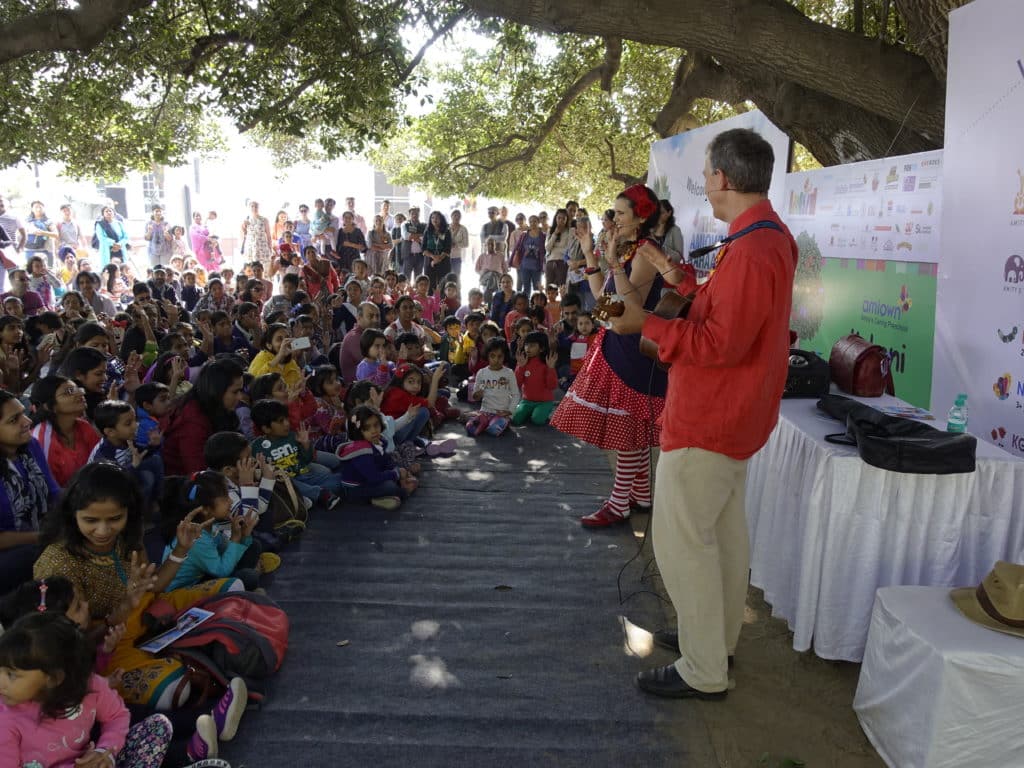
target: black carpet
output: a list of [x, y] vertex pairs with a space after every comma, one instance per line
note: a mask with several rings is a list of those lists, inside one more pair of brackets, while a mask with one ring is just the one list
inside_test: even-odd
[[[235, 739], [220, 751], [235, 767], [450, 766], [587, 766], [718, 766], [696, 704], [652, 699], [636, 690], [633, 679], [638, 670], [672, 661], [669, 653], [650, 649], [645, 632], [626, 633], [624, 619], [651, 630], [662, 627], [664, 607], [652, 594], [635, 594], [620, 606], [616, 575], [642, 542], [629, 527], [591, 533], [580, 527], [577, 517], [594, 511], [611, 484], [607, 463], [600, 453], [549, 428], [532, 427], [499, 438], [461, 439], [456, 457], [426, 462], [421, 487], [399, 512], [385, 513], [366, 506], [346, 506], [316, 515], [302, 541], [289, 549], [268, 590], [292, 618], [289, 654], [261, 710], [248, 712]], [[623, 597], [650, 587], [640, 580], [651, 557], [649, 543], [622, 575]], [[646, 514], [630, 521], [642, 532]]]

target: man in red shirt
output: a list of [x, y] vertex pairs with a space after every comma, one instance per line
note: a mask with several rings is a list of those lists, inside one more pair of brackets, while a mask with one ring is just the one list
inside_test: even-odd
[[640, 673], [636, 683], [647, 692], [666, 697], [724, 699], [728, 685], [728, 661], [735, 650], [743, 620], [749, 572], [749, 541], [743, 500], [748, 459], [764, 445], [776, 423], [788, 367], [789, 323], [797, 245], [767, 199], [774, 160], [771, 146], [754, 131], [739, 129], [718, 134], [708, 147], [704, 172], [706, 193], [716, 218], [729, 223], [729, 242], [718, 251], [710, 278], [698, 288], [692, 265], [676, 266], [657, 248], [648, 244], [639, 250], [682, 295], [697, 291], [686, 319], [662, 319], [627, 304], [625, 314], [611, 323], [618, 333], [640, 333], [657, 343], [659, 358], [671, 366], [662, 421], [661, 450], [656, 476], [652, 538], [658, 566], [678, 617], [678, 633], [656, 632], [655, 641], [682, 654], [674, 664]]

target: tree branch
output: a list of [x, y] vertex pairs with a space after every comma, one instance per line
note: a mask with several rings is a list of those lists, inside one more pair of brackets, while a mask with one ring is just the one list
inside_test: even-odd
[[[944, 128], [944, 87], [922, 57], [894, 45], [885, 44], [810, 19], [788, 3], [771, 0], [647, 0], [638, 20], [636, 0], [605, 0], [599, 13], [583, 13], [579, 3], [558, 3], [529, 0], [465, 0], [479, 14], [498, 16], [548, 31], [600, 36], [623, 35], [623, 19], [630, 19], [627, 38], [638, 42], [709, 52], [734, 75], [744, 78], [766, 73], [899, 123], [906, 119], [907, 127], [941, 146]], [[918, 103], [908, 116], [906, 107], [917, 98]]]
[[695, 101], [700, 98], [708, 98], [725, 103], [736, 104], [748, 99], [748, 90], [735, 78], [730, 75], [708, 55], [698, 51], [693, 51], [681, 57], [677, 69], [672, 91], [668, 100], [652, 123], [652, 127], [658, 135], [664, 138], [697, 127], [698, 123], [690, 114]]
[[402, 84], [412, 73], [422, 60], [428, 49], [439, 39], [448, 33], [461, 21], [468, 15], [469, 11], [467, 8], [463, 8], [460, 12], [451, 17], [447, 22], [437, 29], [427, 41], [421, 47], [406, 67], [400, 74], [398, 79], [396, 85]]
[[192, 77], [197, 69], [210, 54], [229, 46], [239, 43], [255, 44], [254, 40], [245, 37], [237, 30], [213, 33], [195, 38], [188, 58], [182, 61], [179, 66], [181, 74], [187, 78]]
[[[466, 187], [468, 192], [475, 192], [483, 181], [482, 176], [514, 163], [529, 163], [546, 139], [560, 122], [565, 113], [574, 101], [591, 86], [605, 78], [609, 80], [613, 77], [621, 61], [621, 41], [617, 38], [609, 38], [606, 42], [606, 53], [603, 61], [580, 76], [563, 94], [537, 132], [530, 136], [515, 134], [506, 137], [485, 147], [465, 153], [449, 162], [449, 168], [470, 167], [480, 169], [480, 175]], [[526, 142], [524, 149], [518, 153], [501, 158], [491, 164], [469, 159], [506, 146], [514, 138]], [[618, 54], [614, 53], [617, 44]]]
[[609, 138], [605, 137], [604, 141], [609, 150], [610, 162], [610, 171], [607, 177], [620, 182], [625, 186], [631, 186], [635, 184], [642, 184], [646, 183], [648, 173], [645, 171], [643, 175], [639, 177], [634, 176], [617, 170], [616, 165], [615, 149], [613, 144]]
[[310, 87], [320, 79], [320, 73], [314, 72], [299, 82], [284, 96], [268, 108], [260, 110], [248, 120], [237, 125], [239, 132], [245, 133], [256, 127], [261, 122], [263, 114], [275, 114], [286, 108], [292, 101], [300, 96]]
[[87, 53], [97, 46], [108, 34], [122, 24], [125, 16], [152, 4], [153, 0], [82, 0], [76, 9], [47, 10], [19, 16], [0, 26], [0, 64], [37, 52], [73, 51]]

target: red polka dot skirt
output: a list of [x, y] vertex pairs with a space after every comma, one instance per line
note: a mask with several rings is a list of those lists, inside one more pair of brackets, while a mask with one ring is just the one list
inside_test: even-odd
[[626, 385], [610, 367], [602, 353], [602, 340], [606, 330], [601, 328], [584, 361], [581, 371], [553, 414], [549, 423], [558, 430], [605, 450], [638, 450], [658, 445], [660, 434], [659, 419], [664, 406], [664, 398], [639, 393]]

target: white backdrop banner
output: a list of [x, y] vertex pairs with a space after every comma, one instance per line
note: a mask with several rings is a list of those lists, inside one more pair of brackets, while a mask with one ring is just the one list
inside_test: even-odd
[[949, 50], [945, 128], [943, 227], [938, 283], [932, 407], [938, 414], [948, 409], [958, 391], [969, 394], [969, 431], [1018, 455], [1024, 455], [1024, 237], [1024, 143], [1020, 140], [1024, 115], [1024, 4], [1017, 0], [978, 0], [950, 13]]
[[[676, 223], [682, 232], [687, 251], [713, 244], [727, 233], [727, 226], [714, 218], [711, 206], [706, 197], [703, 174], [707, 146], [718, 133], [737, 128], [747, 128], [756, 131], [773, 146], [775, 160], [769, 197], [776, 211], [782, 216], [785, 197], [785, 178], [788, 167], [790, 139], [759, 111], [754, 110], [713, 124], [687, 131], [652, 144], [649, 165], [649, 186], [663, 199], [669, 199], [675, 210]], [[700, 260], [693, 262], [699, 276], [706, 275], [712, 265], [714, 254], [709, 254]]]
[[792, 231], [803, 230], [814, 237], [823, 257], [918, 262], [939, 262], [939, 239], [943, 168], [943, 150], [918, 154], [874, 160], [804, 172], [788, 174], [785, 181], [786, 205], [780, 212]]

